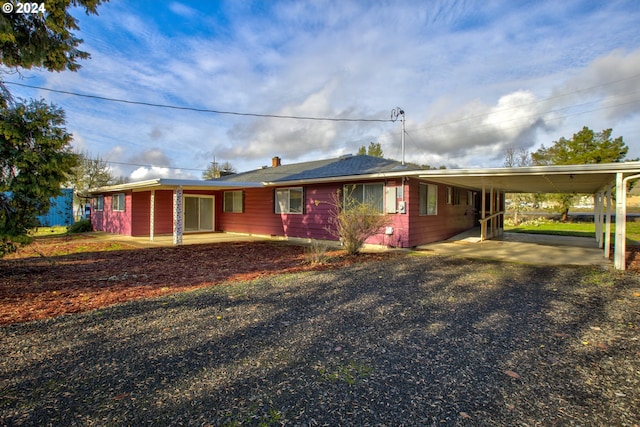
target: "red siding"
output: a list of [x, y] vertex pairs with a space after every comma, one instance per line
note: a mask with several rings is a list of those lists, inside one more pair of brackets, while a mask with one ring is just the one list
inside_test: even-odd
[[167, 234], [173, 234], [173, 190], [155, 190], [155, 200], [154, 233], [158, 235]]
[[410, 235], [409, 246], [414, 246], [444, 240], [473, 227], [474, 225], [474, 207], [467, 204], [467, 191], [460, 188], [460, 204], [446, 204], [447, 186], [438, 183], [437, 215], [429, 216], [421, 216], [419, 204], [420, 198], [419, 193], [420, 181], [412, 178], [409, 183], [408, 208], [410, 218]]
[[[330, 212], [334, 204], [333, 197], [338, 189], [342, 189], [343, 183], [333, 183], [304, 186], [304, 214], [276, 214], [274, 208], [275, 188], [251, 188], [243, 190], [244, 202], [244, 213], [223, 213], [223, 191], [185, 191], [184, 195], [199, 194], [215, 196], [215, 230], [253, 234], [318, 239], [336, 239], [330, 231]], [[406, 182], [399, 178], [384, 183], [389, 189], [404, 186], [404, 198], [407, 213], [389, 213], [391, 234], [381, 228], [380, 233], [368, 239], [367, 243], [398, 247], [410, 247], [446, 239], [474, 226], [474, 206], [467, 203], [468, 192], [460, 188], [460, 204], [446, 204], [446, 185], [438, 185], [438, 214], [433, 216], [420, 216], [419, 200], [420, 180], [411, 178]], [[92, 212], [92, 222], [96, 230], [126, 235], [148, 235], [150, 230], [150, 191], [126, 194], [126, 212], [111, 212], [111, 195], [105, 195], [104, 212]], [[171, 234], [173, 230], [173, 190], [155, 190], [155, 234]]]
[[[338, 189], [342, 189], [342, 184], [321, 184], [304, 187], [305, 210], [303, 214], [275, 214], [275, 188], [244, 189], [244, 213], [219, 213], [219, 221], [220, 229], [224, 231], [290, 237], [318, 239], [336, 240], [335, 236], [329, 231], [332, 227], [330, 223], [330, 212], [334, 203], [332, 198]], [[384, 228], [375, 236], [367, 240], [367, 243], [406, 247], [408, 243], [408, 214], [390, 214], [391, 221], [390, 225], [395, 230], [391, 236], [384, 235]]]
[[131, 223], [132, 201], [131, 192], [125, 194], [125, 211], [112, 211], [112, 194], [106, 194], [104, 197], [104, 211], [92, 211], [92, 223], [94, 230], [124, 235], [131, 235]]
[[151, 197], [150, 196], [151, 192], [136, 192], [132, 194], [132, 209], [131, 213], [132, 219], [132, 230], [131, 232], [132, 236], [148, 236], [150, 231], [150, 207], [151, 205], [150, 201]]

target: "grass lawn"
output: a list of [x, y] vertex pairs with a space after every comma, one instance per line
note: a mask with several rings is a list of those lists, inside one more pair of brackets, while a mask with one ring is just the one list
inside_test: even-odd
[[[592, 222], [560, 222], [547, 220], [545, 221], [538, 221], [521, 224], [517, 226], [513, 226], [505, 224], [505, 231], [512, 232], [539, 234], [543, 234], [562, 235], [584, 237], [593, 237], [595, 232], [595, 224]], [[626, 236], [629, 241], [640, 242], [640, 222], [626, 222]], [[611, 224], [612, 240], [615, 233], [615, 224]]]
[[67, 226], [55, 226], [53, 227], [39, 227], [31, 230], [31, 234], [35, 237], [49, 237], [54, 236], [58, 237], [67, 234], [68, 228]]

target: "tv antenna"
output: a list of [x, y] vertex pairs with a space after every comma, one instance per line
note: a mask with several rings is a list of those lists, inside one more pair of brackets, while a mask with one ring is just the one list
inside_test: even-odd
[[405, 114], [404, 110], [400, 107], [395, 107], [397, 108], [391, 110], [391, 119], [394, 123], [400, 115], [401, 116], [402, 130], [401, 139], [402, 165], [405, 165]]

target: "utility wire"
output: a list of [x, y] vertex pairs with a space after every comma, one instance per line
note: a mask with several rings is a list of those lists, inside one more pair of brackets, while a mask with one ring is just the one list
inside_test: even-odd
[[303, 116], [281, 115], [267, 114], [249, 113], [219, 110], [197, 108], [154, 103], [128, 100], [91, 95], [42, 87], [23, 84], [15, 82], [4, 81], [3, 83], [22, 87], [47, 91], [62, 94], [92, 99], [136, 105], [189, 111], [228, 115], [284, 119], [308, 120], [319, 121], [350, 122], [394, 122], [390, 119], [373, 119], [351, 118], [340, 118], [318, 117]]
[[[110, 160], [100, 159], [102, 161], [106, 163], [111, 164], [130, 166], [134, 166], [150, 168], [156, 167], [157, 168], [163, 168], [176, 170], [180, 170], [195, 171], [203, 172], [207, 169], [187, 168], [167, 166], [162, 166], [147, 164], [130, 163], [124, 162], [108, 161]], [[95, 159], [89, 159], [92, 160], [97, 160]]]

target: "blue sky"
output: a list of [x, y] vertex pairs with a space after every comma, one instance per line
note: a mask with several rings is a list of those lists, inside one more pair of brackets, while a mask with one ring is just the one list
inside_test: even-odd
[[[640, 3], [636, 1], [532, 1], [363, 1], [112, 1], [99, 7], [99, 17], [77, 13], [84, 49], [93, 55], [78, 72], [50, 73], [31, 69], [6, 80], [53, 89], [134, 101], [230, 112], [339, 118], [389, 119], [391, 110], [400, 106], [406, 113], [406, 161], [450, 168], [503, 166], [506, 148], [515, 147], [533, 150], [587, 127], [597, 131], [612, 127], [614, 137], [623, 136], [630, 149], [629, 157], [640, 157]], [[269, 164], [277, 154], [284, 164], [357, 152], [358, 147], [379, 141], [387, 157], [401, 159], [401, 122], [343, 122], [282, 119], [195, 112], [116, 103], [12, 86], [13, 94], [25, 98], [43, 98], [62, 107], [67, 113], [68, 130], [74, 135], [74, 147], [111, 162], [114, 174], [135, 180], [159, 177], [197, 178], [212, 159], [231, 162], [240, 172]]]

